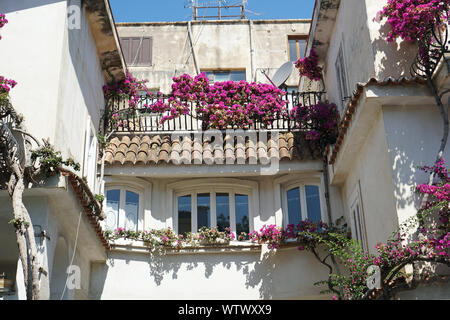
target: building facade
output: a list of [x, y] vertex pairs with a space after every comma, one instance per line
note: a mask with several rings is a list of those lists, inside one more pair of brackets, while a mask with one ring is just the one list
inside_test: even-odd
[[[354, 237], [367, 251], [374, 252], [376, 244], [389, 238], [398, 226], [417, 212], [419, 200], [410, 187], [428, 178], [416, 168], [434, 162], [442, 134], [441, 120], [432, 95], [423, 79], [409, 72], [417, 53], [416, 46], [403, 42], [387, 43], [382, 36], [388, 27], [373, 20], [386, 1], [372, 0], [317, 0], [312, 20], [245, 20], [121, 23], [116, 26], [107, 0], [78, 1], [5, 1], [0, 6], [10, 21], [0, 44], [0, 60], [9, 62], [1, 71], [20, 83], [11, 95], [13, 105], [25, 116], [27, 128], [39, 138], [48, 138], [64, 156], [71, 156], [82, 164], [81, 172], [56, 175], [42, 186], [26, 189], [25, 200], [37, 229], [46, 232], [37, 237], [44, 272], [41, 278], [42, 299], [328, 299], [314, 283], [328, 279], [328, 271], [310, 252], [299, 251], [294, 242], [272, 250], [262, 244], [234, 240], [220, 244], [167, 249], [164, 253], [153, 252], [145, 242], [128, 239], [108, 240], [104, 232], [124, 229], [135, 232], [172, 229], [175, 234], [195, 233], [202, 227], [228, 228], [233, 234], [248, 233], [268, 225], [285, 226], [305, 220], [333, 222], [344, 216]], [[280, 67], [310, 53], [313, 48], [319, 55], [325, 81], [313, 84], [299, 78], [297, 70], [287, 74], [283, 88], [290, 93], [285, 99], [289, 106], [299, 103], [306, 106], [327, 100], [337, 103], [341, 119], [338, 141], [327, 150], [326, 161], [286, 119], [278, 119], [268, 128], [203, 130], [201, 121], [190, 114], [161, 125], [157, 115], [141, 110], [148, 97], [115, 129], [101, 121], [103, 109], [125, 114], [129, 107], [126, 101], [105, 101], [101, 86], [124, 78], [126, 68], [137, 78], [149, 80], [146, 86], [154, 92], [171, 93], [172, 77], [205, 72], [211, 82], [242, 80], [269, 84]], [[8, 224], [11, 210], [7, 191], [0, 191], [0, 240], [5, 244], [0, 251], [0, 272], [15, 280], [10, 295], [0, 295], [0, 299], [24, 299], [24, 289], [14, 232]], [[399, 294], [397, 298], [449, 298], [449, 285], [440, 285], [431, 289], [426, 287]], [[82, 198], [105, 194], [104, 215], [97, 217], [87, 210]], [[449, 89], [447, 64], [444, 58], [433, 74], [440, 94]], [[81, 286], [72, 290], [66, 287], [67, 269], [71, 264], [81, 268]], [[105, 129], [111, 138], [100, 158], [96, 136]], [[80, 28], [71, 29], [75, 8], [80, 8]], [[44, 13], [49, 18], [47, 23], [37, 22]], [[438, 273], [449, 274], [449, 270], [443, 269]]]
[[[99, 193], [99, 183], [97, 177], [97, 136], [100, 120], [105, 103], [102, 86], [111, 81], [110, 75], [119, 80], [125, 76], [124, 62], [108, 1], [74, 1], [11, 1], [1, 1], [0, 11], [6, 14], [9, 22], [2, 32], [0, 59], [2, 63], [2, 75], [17, 81], [18, 85], [11, 93], [11, 102], [16, 111], [24, 116], [24, 122], [28, 131], [40, 141], [47, 139], [64, 158], [71, 157], [82, 166], [79, 172], [57, 174], [42, 184], [37, 184], [25, 190], [24, 203], [30, 214], [36, 234], [40, 268], [40, 287], [42, 299], [88, 299], [91, 262], [106, 259], [105, 240], [101, 232], [98, 212], [87, 208], [85, 201], [91, 202], [94, 194]], [[26, 294], [14, 227], [7, 223], [13, 219], [10, 196], [6, 190], [0, 190], [0, 237], [2, 241], [0, 252], [0, 269], [10, 284], [6, 289], [7, 295], [2, 295], [0, 299], [26, 299]], [[70, 265], [79, 266], [80, 281], [77, 289], [66, 286], [67, 272]]]

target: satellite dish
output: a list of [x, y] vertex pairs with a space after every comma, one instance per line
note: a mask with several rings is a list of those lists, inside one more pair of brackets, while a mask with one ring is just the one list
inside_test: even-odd
[[294, 66], [292, 62], [286, 62], [277, 70], [272, 79], [273, 84], [278, 87], [282, 86], [290, 76], [293, 70]]

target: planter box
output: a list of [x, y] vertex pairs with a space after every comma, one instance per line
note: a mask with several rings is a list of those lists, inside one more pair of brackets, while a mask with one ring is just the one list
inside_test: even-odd
[[216, 242], [209, 242], [205, 240], [198, 241], [201, 246], [218, 246], [229, 245], [230, 241], [228, 240], [221, 239], [217, 239]]

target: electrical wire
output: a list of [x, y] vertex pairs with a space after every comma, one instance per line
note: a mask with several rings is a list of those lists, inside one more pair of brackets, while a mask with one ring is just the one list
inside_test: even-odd
[[[75, 257], [78, 241], [79, 232], [80, 228], [81, 219], [82, 215], [82, 211], [80, 211], [79, 219], [77, 229], [73, 253], [69, 266], [72, 266]], [[67, 275], [67, 276], [63, 292], [62, 293], [60, 300], [63, 300], [65, 292], [67, 288], [67, 282], [69, 275]]]

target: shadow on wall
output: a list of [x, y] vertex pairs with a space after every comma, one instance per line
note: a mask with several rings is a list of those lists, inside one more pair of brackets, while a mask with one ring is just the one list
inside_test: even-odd
[[373, 53], [375, 57], [375, 75], [377, 78], [382, 80], [389, 77], [398, 78], [402, 76], [409, 77], [411, 76], [410, 72], [410, 68], [418, 51], [417, 44], [407, 42], [409, 41], [404, 40], [400, 42], [387, 42], [386, 39], [387, 35], [390, 30], [390, 25], [386, 22], [381, 25], [379, 31], [380, 37], [374, 40], [372, 45]]
[[[398, 147], [395, 147], [395, 149], [390, 151], [392, 155], [394, 172], [394, 179], [397, 183], [393, 183], [394, 189], [394, 194], [398, 209], [404, 209], [413, 206], [418, 207], [420, 203], [419, 197], [416, 193], [412, 193], [411, 189], [416, 183], [417, 178], [422, 176], [419, 169], [416, 168], [418, 164], [414, 160], [410, 158], [406, 152]], [[397, 133], [395, 134], [403, 134], [405, 133]]]
[[[89, 299], [120, 299], [128, 297], [132, 299], [153, 299], [160, 296], [164, 298], [172, 290], [179, 290], [179, 294], [184, 295], [189, 293], [184, 288], [192, 288], [189, 292], [197, 299], [195, 292], [210, 295], [212, 300], [220, 296], [238, 299], [246, 297], [253, 299], [294, 299], [300, 297], [318, 297], [321, 289], [313, 284], [318, 281], [327, 279], [327, 269], [315, 261], [312, 255], [308, 253], [301, 253], [295, 248], [277, 251], [253, 252], [248, 253], [172, 254], [165, 255], [153, 254], [149, 255], [112, 252], [107, 263], [94, 264], [91, 268], [91, 275]], [[235, 293], [231, 292], [229, 288], [236, 288]], [[301, 269], [306, 273], [299, 273]]]

